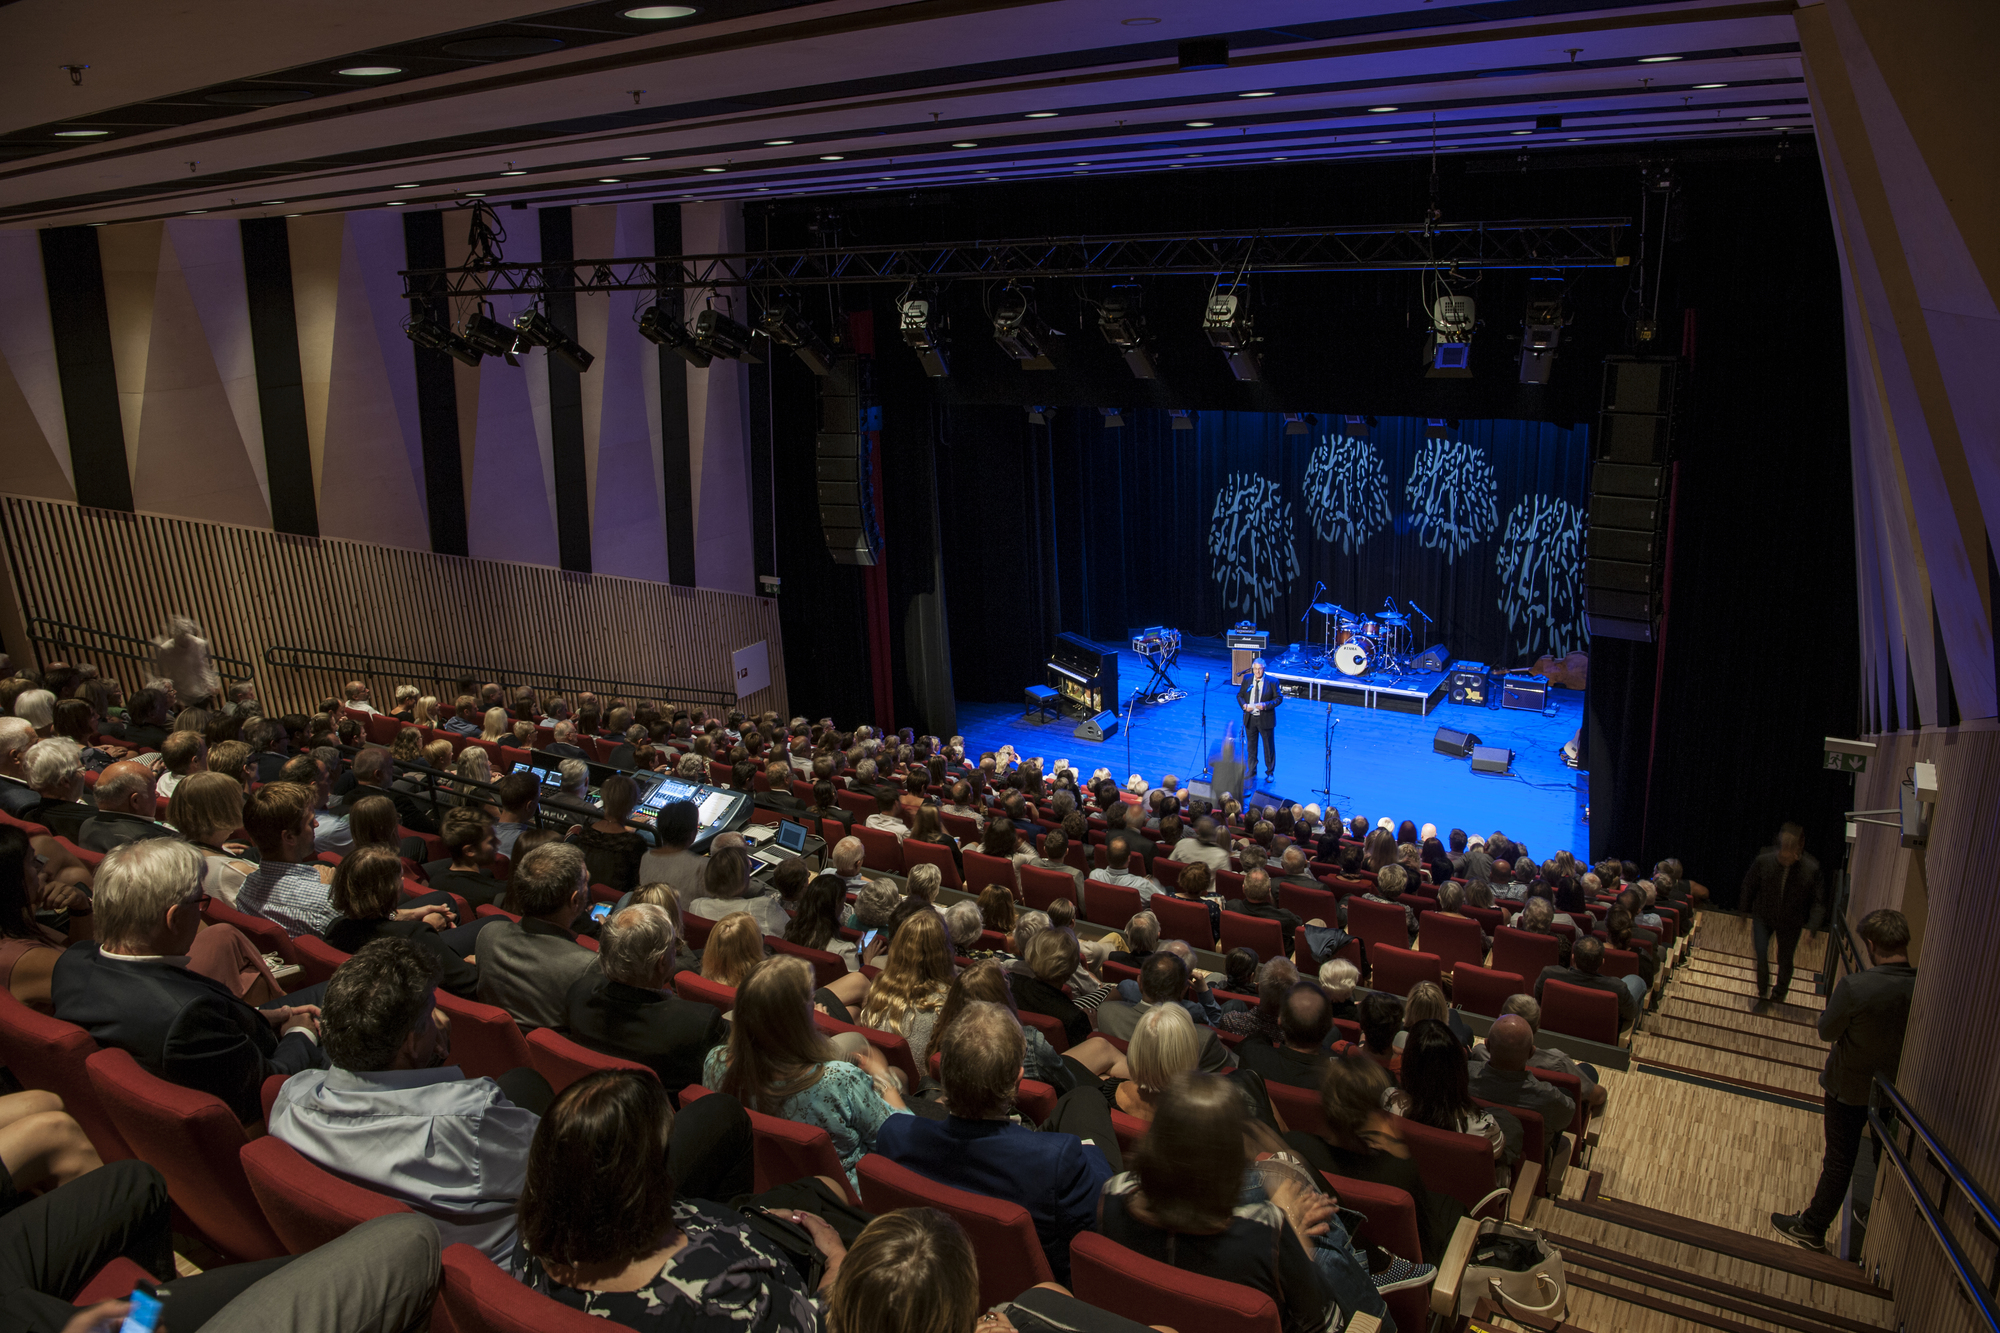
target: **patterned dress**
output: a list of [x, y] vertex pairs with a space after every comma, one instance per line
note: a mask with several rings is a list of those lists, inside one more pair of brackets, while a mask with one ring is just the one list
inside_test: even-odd
[[649, 1333], [654, 1330], [682, 1333], [818, 1333], [824, 1327], [821, 1311], [792, 1262], [767, 1244], [739, 1214], [718, 1205], [677, 1200], [673, 1222], [688, 1241], [645, 1286], [630, 1292], [585, 1291], [562, 1286], [549, 1277], [539, 1260], [525, 1255], [525, 1269], [517, 1275], [526, 1285], [589, 1315]]
[[[825, 1128], [850, 1182], [858, 1192], [860, 1185], [856, 1168], [861, 1157], [874, 1150], [876, 1131], [891, 1115], [911, 1114], [907, 1109], [892, 1107], [882, 1098], [871, 1076], [854, 1064], [838, 1059], [822, 1066], [822, 1076], [815, 1085], [786, 1099], [775, 1112], [780, 1118]], [[702, 1084], [711, 1090], [719, 1090], [728, 1064], [726, 1044], [712, 1048], [705, 1060]]]

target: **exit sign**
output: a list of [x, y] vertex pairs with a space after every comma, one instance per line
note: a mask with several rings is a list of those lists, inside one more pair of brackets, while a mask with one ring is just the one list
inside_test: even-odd
[[1862, 754], [1845, 753], [1828, 750], [1823, 753], [1823, 766], [1824, 770], [1858, 774], [1866, 771], [1867, 763], [1867, 756]]

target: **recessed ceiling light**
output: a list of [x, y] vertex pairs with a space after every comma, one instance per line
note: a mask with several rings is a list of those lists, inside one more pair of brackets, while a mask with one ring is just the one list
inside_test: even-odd
[[1677, 61], [1683, 58], [1678, 55], [1661, 55], [1640, 58], [1639, 63], [1667, 63]]
[[290, 213], [292, 214], [283, 215], [287, 218], [295, 218], [303, 215], [300, 213]]
[[622, 183], [622, 178], [597, 178], [598, 183]]
[[1393, 141], [1384, 138], [1383, 140], [1372, 141], [1373, 144], [1382, 145], [1388, 144]]
[[1188, 128], [1208, 128], [1213, 127], [1214, 122], [1206, 121], [1191, 121], [1185, 123]]
[[269, 201], [261, 201], [260, 206], [276, 206], [285, 204], [289, 201], [283, 200], [271, 200]]
[[99, 129], [74, 129], [54, 132], [54, 137], [76, 138], [99, 137], [108, 135], [111, 131]]
[[726, 168], [718, 166], [709, 166], [701, 169], [704, 173], [713, 174], [719, 174], [724, 172]]
[[1274, 157], [1269, 160], [1276, 161], [1285, 161], [1289, 160], [1288, 157], [1282, 156]]
[[344, 76], [359, 77], [383, 77], [403, 72], [401, 67], [382, 65], [366, 65], [339, 69], [337, 73]]
[[796, 140], [788, 139], [776, 139], [763, 142], [765, 146], [785, 146], [793, 144]]
[[486, 197], [486, 192], [465, 192], [465, 197], [477, 197], [481, 198]]
[[1766, 116], [1752, 116], [1744, 118], [1749, 121], [1767, 121], [1772, 117]]
[[1581, 136], [1575, 136], [1567, 139], [1568, 142], [1582, 142], [1586, 140]]
[[202, 209], [200, 210], [188, 210], [186, 215], [196, 215], [205, 214], [209, 210]]
[[1042, 112], [1027, 113], [1025, 118], [1035, 119], [1056, 117], [1059, 113], [1048, 111], [1040, 111]]
[[1393, 112], [1400, 109], [1396, 106], [1391, 106], [1385, 105], [1366, 108], [1371, 113], [1382, 113]]
[[622, 161], [631, 162], [640, 162], [652, 160], [650, 156], [640, 155], [642, 156], [628, 156], [621, 159]]
[[1261, 98], [1274, 96], [1276, 92], [1270, 91], [1248, 91], [1237, 94], [1242, 98]]
[[1123, 26], [1138, 26], [1155, 25], [1161, 22], [1158, 17], [1130, 17], [1120, 21]]
[[1533, 131], [1528, 129], [1518, 129], [1520, 130], [1511, 131], [1510, 134], [1519, 136], [1520, 135], [1528, 135], [1533, 133]]
[[978, 147], [977, 143], [969, 141], [953, 142], [950, 146], [959, 149], [968, 149]]
[[885, 181], [893, 181], [897, 178], [893, 176], [883, 176], [878, 178], [878, 180]]
[[500, 173], [503, 177], [510, 177], [521, 176], [528, 173], [524, 170], [511, 170]]
[[1720, 89], [1729, 86], [1727, 83], [1706, 83], [1693, 86], [1696, 90], [1703, 90]]
[[406, 206], [407, 201], [388, 201], [385, 206], [397, 207]]
[[826, 161], [840, 161], [844, 160], [844, 155], [821, 155], [819, 160]]
[[992, 169], [981, 168], [979, 169], [975, 169], [975, 174], [992, 174]]
[[681, 5], [653, 5], [634, 8], [623, 11], [623, 17], [643, 21], [664, 21], [692, 16], [699, 11], [694, 7]]
[[1094, 164], [1086, 161], [1084, 162], [1078, 162], [1073, 165], [1079, 167], [1088, 167]]

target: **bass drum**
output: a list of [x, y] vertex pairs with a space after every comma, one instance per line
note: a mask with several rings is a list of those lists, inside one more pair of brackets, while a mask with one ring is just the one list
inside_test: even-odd
[[1355, 639], [1342, 644], [1334, 652], [1334, 665], [1344, 675], [1355, 677], [1366, 675], [1370, 667], [1370, 654], [1364, 640]]

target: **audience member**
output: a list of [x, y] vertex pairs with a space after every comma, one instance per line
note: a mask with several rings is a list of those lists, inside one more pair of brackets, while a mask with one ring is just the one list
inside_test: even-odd
[[335, 869], [314, 860], [314, 790], [294, 783], [278, 782], [259, 787], [244, 804], [244, 826], [259, 849], [261, 860], [257, 868], [245, 877], [236, 897], [237, 909], [272, 921], [291, 935], [322, 935], [338, 914], [331, 903], [328, 891]]
[[1388, 1100], [1388, 1110], [1431, 1127], [1484, 1138], [1493, 1149], [1496, 1187], [1506, 1188], [1511, 1179], [1513, 1165], [1521, 1160], [1523, 1132], [1519, 1121], [1504, 1110], [1480, 1106], [1469, 1093], [1469, 1069], [1466, 1050], [1444, 1022], [1426, 1018], [1412, 1025], [1402, 1057], [1399, 1088]]
[[[1157, 1007], [1183, 1008], [1183, 1001], [1191, 986], [1207, 998], [1206, 980], [1171, 950], [1161, 950], [1149, 957], [1140, 969], [1137, 1002], [1111, 1001], [1099, 1006], [1095, 1018], [1097, 1029], [1109, 1035], [1130, 1041], [1145, 1013]], [[1207, 1072], [1218, 1072], [1235, 1067], [1236, 1061], [1212, 1027], [1203, 1024], [1194, 1028], [1198, 1067]]]
[[[1743, 880], [1740, 902], [1752, 917], [1756, 985], [1759, 1004], [1783, 1004], [1792, 975], [1800, 931], [1818, 928], [1825, 912], [1824, 887], [1818, 860], [1804, 850], [1802, 828], [1789, 822], [1780, 831], [1773, 847], [1767, 848], [1753, 861]], [[1774, 983], [1770, 978], [1768, 957], [1775, 937], [1778, 969]]]
[[394, 766], [388, 752], [368, 747], [357, 754], [350, 769], [355, 782], [345, 798], [345, 806], [335, 812], [344, 814], [353, 801], [367, 795], [384, 795], [395, 805], [401, 825], [418, 834], [435, 834], [439, 832], [439, 823], [434, 809], [428, 801], [421, 801], [414, 793], [398, 789], [394, 784]]
[[1481, 1101], [1532, 1111], [1541, 1116], [1552, 1192], [1559, 1186], [1570, 1155], [1563, 1136], [1575, 1117], [1576, 1103], [1560, 1089], [1530, 1074], [1529, 1061], [1534, 1052], [1534, 1030], [1521, 1016], [1503, 1014], [1495, 1020], [1481, 1049], [1485, 1058], [1469, 1065], [1468, 1091]]
[[[1592, 1110], [1600, 1109], [1607, 1103], [1607, 1091], [1598, 1080], [1596, 1068], [1576, 1061], [1560, 1049], [1537, 1046], [1527, 1060], [1527, 1069], [1546, 1069], [1563, 1073], [1578, 1079], [1583, 1100]], [[1512, 995], [1501, 1005], [1502, 1013], [1518, 1016], [1528, 1025], [1532, 1037], [1540, 1033], [1541, 1007], [1531, 994]], [[1476, 1050], [1474, 1058], [1480, 1058]]]
[[842, 959], [849, 973], [858, 973], [861, 965], [857, 945], [837, 934], [845, 919], [846, 905], [844, 888], [837, 876], [823, 872], [810, 880], [782, 936], [787, 942], [833, 954]]
[[1257, 1073], [1267, 1081], [1316, 1090], [1322, 1083], [1329, 1058], [1326, 1043], [1333, 1029], [1330, 1006], [1323, 991], [1314, 983], [1300, 980], [1286, 994], [1279, 1015], [1279, 1041], [1273, 1043], [1253, 1038], [1245, 1041], [1237, 1052], [1243, 1067]]
[[577, 980], [595, 970], [597, 958], [591, 950], [577, 943], [572, 925], [587, 901], [588, 877], [581, 851], [558, 841], [529, 851], [513, 870], [507, 902], [523, 916], [518, 922], [504, 920], [479, 931], [475, 962], [479, 969], [479, 1001], [505, 1009], [522, 1028], [547, 1027], [560, 1029], [567, 1020], [567, 993]]
[[897, 1033], [906, 1039], [919, 1070], [926, 1067], [934, 1025], [946, 998], [953, 975], [951, 956], [940, 917], [935, 911], [914, 913], [897, 926], [880, 974], [867, 986], [866, 999], [856, 1017], [860, 1026]]
[[1330, 1018], [1359, 1023], [1360, 1005], [1354, 998], [1354, 991], [1359, 982], [1360, 970], [1354, 962], [1343, 958], [1335, 958], [1324, 963], [1319, 968], [1318, 981], [1330, 1001]]
[[706, 860], [700, 896], [684, 904], [684, 910], [690, 915], [717, 921], [733, 913], [748, 913], [757, 923], [762, 934], [782, 937], [791, 922], [778, 898], [759, 892], [749, 879], [749, 860], [742, 848], [731, 846], [712, 851]]
[[707, 1051], [728, 1039], [723, 1015], [713, 1006], [676, 997], [669, 985], [676, 966], [676, 933], [670, 912], [662, 906], [639, 902], [609, 916], [600, 933], [599, 975], [584, 974], [573, 983], [567, 997], [567, 1027], [570, 1038], [592, 1049], [651, 1067], [669, 1093], [678, 1098], [683, 1088], [700, 1080]]
[[1621, 1031], [1630, 1028], [1637, 1017], [1643, 988], [1636, 992], [1621, 979], [1602, 976], [1600, 972], [1603, 960], [1603, 943], [1594, 937], [1586, 936], [1577, 940], [1571, 950], [1572, 966], [1552, 965], [1544, 967], [1534, 982], [1534, 997], [1542, 1002], [1545, 984], [1551, 979], [1612, 994], [1618, 999], [1618, 1025]]
[[664, 805], [654, 820], [653, 831], [655, 846], [641, 858], [638, 873], [638, 884], [667, 884], [673, 889], [684, 909], [702, 894], [701, 885], [705, 859], [689, 850], [699, 831], [699, 815], [694, 803], [675, 800]]
[[16, 717], [0, 717], [0, 809], [17, 819], [43, 799], [27, 779], [25, 757], [27, 750], [36, 743], [34, 728], [24, 720]]
[[637, 784], [623, 774], [613, 774], [600, 785], [602, 813], [598, 818], [576, 828], [570, 835], [570, 841], [585, 853], [592, 883], [604, 885], [622, 894], [638, 886], [641, 861], [650, 851], [648, 840], [626, 824], [638, 802]]
[[1280, 925], [1283, 944], [1282, 953], [1289, 955], [1293, 950], [1295, 933], [1303, 922], [1294, 912], [1276, 905], [1273, 899], [1273, 878], [1267, 870], [1261, 867], [1244, 873], [1241, 898], [1228, 900], [1223, 910], [1260, 919], [1276, 921]]
[[437, 976], [437, 987], [459, 998], [477, 999], [478, 971], [441, 937], [440, 932], [454, 924], [450, 909], [433, 904], [398, 906], [402, 877], [401, 859], [393, 848], [371, 844], [349, 854], [336, 869], [328, 896], [339, 916], [323, 933], [328, 946], [347, 954], [357, 954], [373, 940], [385, 938], [403, 939], [423, 955]]
[[24, 765], [27, 782], [39, 796], [38, 801], [21, 811], [17, 817], [28, 823], [43, 825], [52, 835], [76, 841], [80, 839], [82, 824], [96, 813], [95, 808], [83, 800], [87, 789], [82, 766], [80, 746], [68, 737], [36, 740], [25, 752]]

